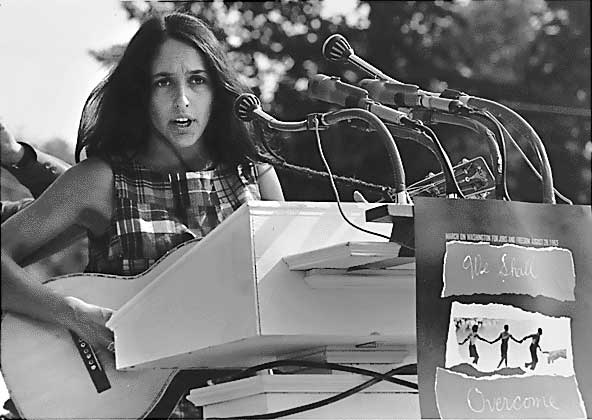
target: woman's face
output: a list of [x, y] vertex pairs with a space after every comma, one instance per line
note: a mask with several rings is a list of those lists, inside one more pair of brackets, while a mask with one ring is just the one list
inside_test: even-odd
[[202, 53], [187, 44], [177, 40], [169, 38], [160, 47], [153, 62], [151, 72], [151, 96], [149, 108], [149, 113], [153, 128], [153, 138], [163, 138], [178, 148], [184, 148], [196, 145], [203, 133], [210, 118], [213, 101], [213, 82], [207, 71], [207, 67]]

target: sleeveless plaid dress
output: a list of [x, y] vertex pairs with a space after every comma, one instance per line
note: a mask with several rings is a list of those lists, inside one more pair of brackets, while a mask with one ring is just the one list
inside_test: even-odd
[[125, 276], [138, 274], [146, 270], [170, 250], [191, 239], [201, 239], [237, 209], [246, 201], [261, 199], [254, 164], [240, 166], [234, 170], [223, 167], [203, 171], [162, 173], [151, 170], [134, 161], [130, 163], [112, 162], [115, 191], [115, 207], [109, 228], [103, 235], [95, 236], [89, 232], [89, 261], [85, 271]]
[[[257, 171], [253, 164], [239, 166], [234, 170], [223, 167], [203, 171], [162, 173], [151, 170], [134, 161], [130, 163], [112, 162], [115, 191], [115, 206], [110, 225], [106, 232], [99, 237], [88, 232], [89, 261], [85, 271], [126, 276], [139, 274], [146, 270], [168, 252], [187, 241], [201, 239], [248, 200], [257, 200], [261, 199], [257, 179]], [[185, 398], [189, 393], [189, 389], [179, 401], [168, 419], [197, 419], [202, 417], [201, 407], [196, 407]]]

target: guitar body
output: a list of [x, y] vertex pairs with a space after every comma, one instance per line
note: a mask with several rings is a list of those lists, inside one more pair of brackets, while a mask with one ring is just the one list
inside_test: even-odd
[[[135, 371], [119, 371], [115, 369], [114, 355], [105, 349], [96, 351], [96, 355], [111, 387], [101, 391], [95, 386], [85, 365], [85, 361], [69, 331], [53, 324], [43, 323], [18, 314], [7, 313], [2, 317], [1, 332], [1, 344], [2, 372], [11, 397], [20, 415], [27, 419], [136, 419], [150, 417], [159, 418], [166, 417], [186, 390], [193, 371], [181, 372], [169, 369], [143, 369]], [[154, 268], [139, 276], [128, 277], [94, 274], [67, 275], [50, 280], [45, 285], [63, 294], [77, 297], [87, 302], [117, 310], [191, 247], [193, 243], [188, 243], [163, 258]], [[196, 371], [194, 376], [204, 376], [202, 371]]]

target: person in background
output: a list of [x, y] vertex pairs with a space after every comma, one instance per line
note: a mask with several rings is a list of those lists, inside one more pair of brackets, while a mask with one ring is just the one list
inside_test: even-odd
[[533, 371], [538, 363], [538, 355], [537, 351], [542, 350], [540, 346], [540, 340], [543, 333], [542, 328], [538, 328], [537, 332], [530, 335], [524, 337], [521, 341], [523, 341], [530, 338], [532, 340], [529, 349], [531, 358], [531, 362], [525, 363], [525, 367], [529, 367]]
[[471, 333], [461, 342], [457, 344], [462, 345], [469, 340], [469, 358], [473, 358], [472, 363], [477, 365], [479, 358], [479, 356], [476, 345], [476, 340], [478, 339], [486, 342], [490, 342], [478, 335], [478, 324], [473, 324]]
[[522, 341], [515, 339], [511, 333], [509, 333], [509, 325], [504, 325], [504, 329], [495, 340], [488, 342], [491, 344], [493, 344], [500, 340], [501, 340], [501, 358], [497, 366], [498, 369], [504, 361], [506, 366], [508, 366], [508, 347], [509, 339], [511, 339], [517, 343], [521, 343]]
[[1, 222], [3, 222], [11, 216], [32, 202], [34, 198], [39, 197], [43, 191], [71, 166], [67, 163], [58, 158], [38, 150], [26, 143], [22, 142], [18, 142], [4, 124], [0, 120], [0, 153], [2, 166], [6, 169], [23, 185], [31, 192], [33, 198], [26, 198], [14, 201], [6, 200], [1, 200]]
[[[251, 127], [233, 116], [232, 107], [237, 96], [248, 91], [229, 64], [223, 47], [204, 23], [191, 15], [174, 13], [146, 20], [131, 39], [120, 61], [109, 74], [91, 93], [83, 109], [75, 154], [78, 162], [82, 150], [86, 149], [87, 159], [78, 163], [62, 175], [37, 199], [2, 225], [2, 310], [14, 312], [67, 328], [94, 346], [111, 347], [113, 342], [113, 334], [105, 325], [113, 309], [100, 307], [73, 297], [62, 295], [29, 278], [20, 264], [48, 245], [63, 247], [84, 235], [88, 237], [89, 250], [87, 272], [127, 275], [141, 274], [169, 251], [188, 240], [202, 238], [247, 201], [260, 199], [282, 201], [283, 194], [275, 169], [259, 162]], [[183, 397], [170, 418], [185, 418], [189, 409]]]

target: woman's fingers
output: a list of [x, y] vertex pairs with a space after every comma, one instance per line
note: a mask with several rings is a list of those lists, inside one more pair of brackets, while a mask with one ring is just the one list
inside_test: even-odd
[[105, 324], [113, 314], [113, 310], [88, 303], [74, 297], [67, 297], [74, 312], [73, 329], [86, 341], [95, 346], [99, 345], [106, 348], [114, 341], [114, 337], [113, 332], [106, 327]]

